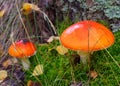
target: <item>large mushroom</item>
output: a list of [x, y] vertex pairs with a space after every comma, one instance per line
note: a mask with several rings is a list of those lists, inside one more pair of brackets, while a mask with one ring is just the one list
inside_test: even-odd
[[65, 47], [73, 50], [77, 50], [79, 55], [80, 55], [81, 59], [83, 63], [86, 63], [86, 59], [89, 59], [91, 52], [92, 54], [95, 50], [96, 51], [108, 48], [109, 47], [114, 43], [114, 36], [112, 32], [103, 25], [91, 20], [87, 20], [79, 22], [78, 22], [70, 26], [65, 30], [63, 32], [60, 37], [60, 40], [63, 46], [65, 46]]
[[19, 41], [17, 41], [11, 44], [8, 50], [9, 55], [13, 56], [13, 57], [21, 59], [22, 64], [25, 70], [28, 70], [30, 65], [30, 63], [28, 59], [28, 58], [36, 53], [36, 49], [35, 45], [31, 42], [25, 39]]

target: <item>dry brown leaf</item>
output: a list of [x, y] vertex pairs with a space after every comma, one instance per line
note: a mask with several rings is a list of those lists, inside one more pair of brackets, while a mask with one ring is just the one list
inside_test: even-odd
[[4, 9], [0, 11], [0, 17], [3, 17], [6, 11], [6, 9]]
[[5, 67], [8, 67], [10, 65], [14, 64], [18, 62], [16, 58], [12, 58], [10, 59], [9, 59], [3, 62], [2, 66], [3, 64], [3, 67], [7, 68]]
[[59, 54], [63, 55], [67, 53], [68, 51], [68, 49], [61, 45], [59, 45], [59, 47], [58, 45], [56, 49]]
[[93, 70], [93, 71], [90, 72], [90, 77], [94, 79], [98, 76], [97, 72]]
[[32, 76], [37, 76], [43, 74], [43, 65], [39, 64], [40, 65], [37, 65], [33, 71]]
[[[4, 51], [3, 49], [3, 45], [1, 43], [0, 46], [0, 56], [3, 55]], [[1, 35], [0, 34], [0, 36], [1, 36]]]
[[6, 67], [5, 68], [12, 64], [11, 60], [7, 59], [9, 60], [4, 61], [2, 65], [4, 66], [2, 67]]
[[27, 82], [27, 86], [42, 86], [41, 83], [37, 82], [32, 82], [34, 81], [30, 80]]
[[7, 71], [5, 70], [0, 70], [0, 82], [2, 82], [8, 75], [7, 76]]

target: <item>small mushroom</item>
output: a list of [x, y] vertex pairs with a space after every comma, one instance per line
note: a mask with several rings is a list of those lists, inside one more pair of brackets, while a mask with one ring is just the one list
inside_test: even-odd
[[25, 3], [24, 2], [23, 7], [21, 10], [24, 15], [27, 15], [31, 13], [32, 12], [32, 8], [31, 4], [27, 3]]
[[35, 11], [39, 11], [40, 9], [38, 6], [30, 3], [23, 3], [22, 9], [21, 10], [24, 15], [28, 15], [34, 10]]
[[30, 65], [30, 63], [28, 59], [28, 58], [36, 53], [36, 49], [35, 45], [31, 42], [25, 39], [19, 41], [15, 41], [17, 42], [11, 44], [8, 50], [9, 55], [13, 56], [13, 57], [21, 59], [23, 67], [24, 67], [24, 69], [28, 70]]
[[63, 32], [60, 37], [60, 40], [63, 46], [65, 46], [65, 47], [73, 50], [77, 50], [83, 63], [86, 63], [86, 59], [89, 59], [88, 62], [90, 59], [90, 54], [91, 54], [95, 51], [96, 51], [108, 48], [109, 47], [114, 43], [114, 36], [112, 32], [107, 28], [103, 25], [91, 20], [87, 20], [79, 22], [78, 22], [70, 26], [65, 30]]

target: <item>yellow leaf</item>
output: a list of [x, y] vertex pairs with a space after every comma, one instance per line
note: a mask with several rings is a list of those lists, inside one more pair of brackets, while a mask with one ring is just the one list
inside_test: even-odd
[[37, 76], [43, 74], [43, 65], [39, 65], [41, 64], [37, 65], [33, 71], [32, 76]]
[[0, 82], [2, 82], [7, 76], [7, 71], [5, 70], [0, 70]]
[[4, 9], [0, 11], [0, 17], [3, 17], [5, 13], [6, 10]]
[[58, 45], [56, 49], [59, 54], [63, 55], [67, 53], [68, 51], [68, 49], [61, 45], [59, 45], [59, 47]]

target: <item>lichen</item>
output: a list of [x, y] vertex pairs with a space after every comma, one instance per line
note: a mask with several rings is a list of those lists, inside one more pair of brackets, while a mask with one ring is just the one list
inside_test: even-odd
[[120, 18], [120, 6], [109, 6], [108, 8], [104, 10], [105, 15], [111, 19], [116, 18]]

